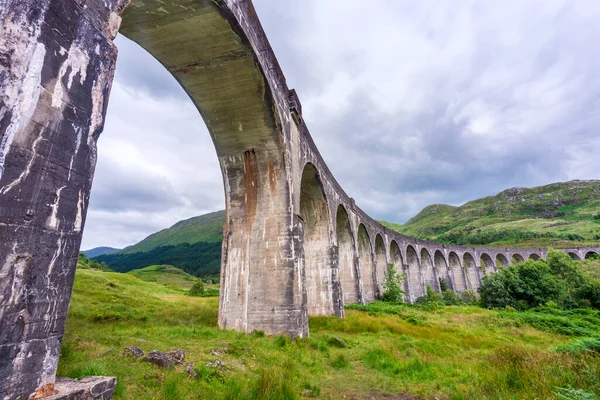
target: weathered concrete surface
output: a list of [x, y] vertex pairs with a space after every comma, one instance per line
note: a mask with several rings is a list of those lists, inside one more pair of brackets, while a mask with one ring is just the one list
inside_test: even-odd
[[[303, 120], [301, 104], [294, 90], [288, 90], [285, 79], [249, 0], [134, 0], [130, 7], [127, 0], [0, 0], [0, 249], [0, 400], [26, 398], [37, 392], [52, 389], [96, 159], [96, 141], [102, 129], [117, 53], [112, 41], [122, 23], [121, 32], [153, 54], [182, 84], [204, 119], [213, 139], [223, 174], [227, 216], [224, 232], [219, 322], [221, 328], [299, 336], [308, 336], [308, 314], [343, 316], [344, 303], [372, 301], [378, 297], [388, 264], [393, 263], [397, 271], [407, 274], [406, 297], [411, 302], [425, 293], [426, 284], [439, 291], [441, 278], [456, 291], [476, 289], [484, 275], [515, 258], [546, 257], [545, 249], [499, 249], [450, 246], [414, 239], [389, 230], [367, 216], [341, 188], [322, 159]], [[600, 252], [600, 248], [567, 249], [574, 259]]]
[[96, 159], [96, 140], [102, 129], [117, 53], [112, 41], [118, 27], [118, 13], [125, 1], [115, 0], [83, 2], [51, 0], [21, 1], [0, 1], [0, 399], [27, 398], [38, 390], [53, 384], [64, 327]]

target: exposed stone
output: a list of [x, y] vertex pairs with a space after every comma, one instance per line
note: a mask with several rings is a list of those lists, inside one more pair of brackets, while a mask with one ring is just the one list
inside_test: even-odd
[[184, 350], [173, 350], [169, 352], [169, 355], [173, 358], [179, 363], [183, 363], [185, 358], [185, 354]]
[[75, 379], [63, 378], [57, 379], [54, 388], [54, 393], [46, 397], [41, 397], [45, 400], [106, 400], [111, 399], [116, 387], [116, 378], [112, 377], [87, 377], [80, 380]]
[[185, 368], [187, 373], [194, 378], [197, 378], [198, 376], [198, 375], [195, 369], [195, 363], [184, 363]]
[[217, 359], [213, 362], [207, 362], [205, 365], [208, 367], [216, 368], [220, 368], [224, 366], [225, 365], [221, 360]]
[[144, 356], [144, 353], [142, 349], [136, 346], [127, 346], [121, 353], [122, 356], [126, 356], [139, 358]]
[[162, 368], [172, 367], [180, 363], [179, 361], [169, 354], [162, 352], [158, 350], [151, 350], [147, 355], [143, 357], [143, 360], [153, 363]]

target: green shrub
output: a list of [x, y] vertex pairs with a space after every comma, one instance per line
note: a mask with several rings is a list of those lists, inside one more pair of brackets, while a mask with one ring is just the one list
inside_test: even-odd
[[443, 306], [443, 299], [442, 295], [436, 292], [428, 285], [426, 287], [426, 294], [416, 299], [415, 302], [416, 304], [423, 305], [430, 303], [441, 303]]
[[479, 300], [479, 297], [475, 291], [468, 289], [470, 290], [464, 290], [460, 295], [462, 301], [466, 304], [470, 305], [474, 305], [478, 304]]
[[404, 274], [397, 273], [394, 267], [394, 264], [389, 264], [387, 274], [383, 283], [384, 292], [382, 296], [382, 301], [399, 303], [403, 301], [403, 297], [405, 293], [402, 289], [402, 284], [406, 277]]
[[198, 279], [194, 284], [189, 290], [188, 294], [192, 296], [200, 296], [204, 295], [205, 291], [204, 285], [202, 281]]
[[481, 306], [488, 308], [504, 308], [509, 306], [522, 311], [542, 305], [546, 305], [551, 308], [561, 308], [566, 309], [580, 307], [600, 308], [600, 282], [591, 279], [581, 272], [582, 263], [571, 259], [566, 253], [549, 248], [546, 260], [528, 260], [522, 263], [506, 267], [493, 274], [485, 276], [478, 290], [481, 300]]
[[442, 300], [445, 305], [460, 305], [464, 304], [464, 303], [459, 295], [455, 292], [451, 290], [442, 290]]

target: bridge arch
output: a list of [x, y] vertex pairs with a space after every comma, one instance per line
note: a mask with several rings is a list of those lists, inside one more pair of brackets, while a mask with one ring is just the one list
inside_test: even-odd
[[538, 254], [534, 253], [533, 253], [531, 254], [530, 254], [528, 258], [532, 260], [536, 261], [540, 259], [540, 256]]
[[[408, 278], [407, 272], [405, 269], [402, 254], [400, 248], [398, 244], [394, 239], [390, 243], [390, 261], [394, 266], [394, 270], [399, 274], [405, 274]], [[406, 300], [410, 299], [408, 280], [407, 277], [403, 282], [403, 289], [405, 293], [404, 299]]]
[[573, 260], [581, 260], [581, 257], [575, 252], [571, 251], [567, 253]]
[[363, 302], [367, 303], [374, 300], [376, 296], [375, 265], [373, 257], [373, 251], [370, 238], [366, 229], [365, 225], [361, 223], [358, 228], [357, 234], [359, 266], [362, 283], [362, 297]]
[[498, 253], [496, 256], [496, 267], [499, 268], [503, 266], [508, 266], [509, 264], [509, 262], [505, 255], [501, 254], [503, 253]]
[[598, 252], [592, 251], [587, 251], [585, 255], [585, 259], [591, 259], [598, 258], [599, 254]]
[[461, 263], [459, 256], [454, 251], [450, 251], [448, 259], [449, 259], [449, 266], [451, 271], [453, 284], [453, 289], [458, 292], [461, 292], [468, 289], [466, 277], [466, 272]]
[[340, 272], [340, 278], [344, 304], [348, 304], [360, 302], [359, 289], [358, 260], [356, 260], [354, 238], [352, 234], [351, 227], [348, 215], [343, 205], [339, 205], [336, 214], [336, 235], [338, 250], [338, 260]]
[[387, 262], [386, 251], [384, 241], [381, 234], [377, 234], [375, 241], [375, 247], [376, 269], [376, 286], [378, 294], [381, 295], [382, 293], [382, 284], [385, 277], [387, 273]]
[[335, 315], [334, 305], [332, 259], [331, 260], [332, 248], [331, 237], [330, 233], [332, 230], [328, 204], [319, 174], [313, 164], [307, 163], [303, 170], [301, 182], [300, 207], [300, 217], [302, 221], [304, 248], [307, 302], [309, 315]]
[[[445, 284], [447, 289], [452, 290], [454, 289], [452, 279], [448, 265], [446, 259], [443, 254], [440, 250], [436, 250], [434, 254], [434, 263], [437, 274], [438, 280], [443, 280]], [[440, 282], [440, 291], [442, 288]]]
[[511, 264], [517, 264], [522, 263], [525, 261], [524, 257], [517, 253], [514, 253], [511, 258]]
[[433, 290], [440, 293], [440, 285], [437, 277], [437, 273], [431, 256], [428, 250], [424, 246], [421, 250], [421, 272], [425, 286], [429, 286]]
[[425, 290], [422, 282], [420, 262], [419, 257], [415, 249], [412, 245], [408, 245], [406, 249], [406, 256], [408, 267], [408, 275], [409, 285], [411, 289], [411, 301], [415, 301], [419, 297], [423, 296], [425, 294]]
[[474, 257], [468, 252], [463, 253], [463, 266], [465, 269], [467, 278], [468, 288], [474, 290], [478, 288], [480, 283], [480, 279], [479, 270], [476, 264]]
[[490, 255], [486, 253], [482, 253], [480, 257], [480, 262], [482, 270], [485, 274], [485, 275], [489, 275], [495, 272], [496, 271], [496, 267], [494, 262], [490, 256]]

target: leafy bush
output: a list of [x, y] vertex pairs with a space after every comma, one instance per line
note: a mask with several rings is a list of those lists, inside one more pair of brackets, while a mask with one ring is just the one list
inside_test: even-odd
[[394, 264], [389, 264], [387, 274], [383, 283], [384, 292], [382, 296], [382, 301], [389, 302], [394, 302], [399, 303], [403, 301], [403, 297], [405, 293], [402, 289], [402, 284], [406, 277], [404, 274], [397, 273], [394, 267]]
[[455, 292], [451, 290], [442, 290], [442, 300], [445, 305], [460, 305], [464, 304], [464, 303], [460, 296]]
[[465, 304], [474, 305], [479, 303], [479, 298], [478, 294], [474, 291], [469, 289], [469, 290], [462, 291], [460, 295], [461, 299]]
[[579, 268], [580, 263], [571, 259], [567, 254], [549, 248], [547, 259], [529, 260], [522, 263], [502, 268], [496, 273], [486, 276], [478, 290], [481, 298], [481, 306], [488, 308], [504, 308], [509, 306], [521, 311], [542, 305], [546, 305], [566, 309], [580, 307], [589, 307], [600, 308], [600, 282], [590, 279], [581, 273]]
[[205, 291], [204, 285], [202, 281], [198, 279], [190, 289], [188, 293], [189, 295], [194, 296], [200, 296], [204, 295]]

